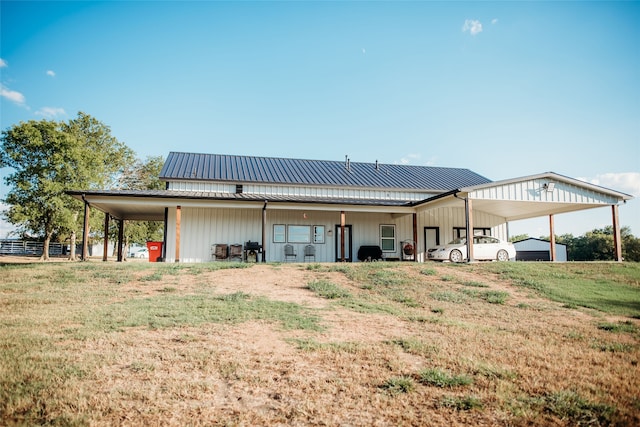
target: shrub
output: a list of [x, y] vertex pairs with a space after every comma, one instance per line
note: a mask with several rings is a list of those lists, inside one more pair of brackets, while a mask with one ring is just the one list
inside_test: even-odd
[[390, 394], [395, 395], [403, 393], [407, 393], [411, 392], [414, 388], [414, 382], [410, 377], [403, 376], [399, 377], [394, 377], [389, 379], [379, 387], [386, 391]]
[[349, 298], [352, 295], [346, 290], [337, 285], [325, 280], [317, 280], [309, 283], [307, 287], [318, 295], [324, 298], [331, 299]]
[[464, 375], [453, 375], [446, 371], [438, 369], [425, 369], [419, 373], [420, 382], [426, 385], [430, 385], [445, 388], [450, 388], [469, 385], [473, 383], [473, 379], [471, 377]]

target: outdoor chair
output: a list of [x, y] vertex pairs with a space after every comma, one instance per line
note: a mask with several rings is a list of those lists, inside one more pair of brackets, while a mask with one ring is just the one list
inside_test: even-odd
[[288, 244], [284, 246], [285, 262], [290, 260], [291, 259], [296, 260], [297, 255], [292, 245]]
[[215, 244], [214, 247], [213, 253], [212, 253], [214, 261], [225, 260], [228, 258], [228, 245], [226, 244]]
[[313, 258], [314, 263], [315, 261], [315, 247], [312, 245], [306, 245], [304, 249], [304, 261], [308, 260], [306, 259], [309, 258]]
[[232, 260], [236, 259], [237, 260], [242, 261], [243, 257], [243, 246], [240, 244], [232, 244], [234, 245], [230, 245], [230, 252], [229, 259]]

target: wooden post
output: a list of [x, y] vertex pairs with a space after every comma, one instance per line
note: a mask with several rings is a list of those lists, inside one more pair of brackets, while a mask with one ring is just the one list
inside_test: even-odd
[[266, 262], [266, 231], [267, 215], [266, 210], [267, 212], [267, 201], [265, 201], [262, 212], [262, 263]]
[[414, 262], [418, 262], [418, 245], [417, 238], [418, 234], [417, 225], [417, 213], [412, 213], [413, 219], [413, 230], [414, 258]]
[[554, 220], [554, 215], [550, 213], [549, 217], [550, 233], [550, 261], [555, 262], [556, 260], [556, 246], [555, 241]]
[[[89, 225], [90, 207], [89, 203], [85, 199], [84, 211], [83, 234], [82, 257], [82, 261], [88, 261], [88, 253], [89, 231]], [[84, 200], [84, 195], [83, 198]]]
[[103, 261], [107, 261], [108, 259], [108, 233], [110, 217], [108, 213], [105, 213], [104, 226], [104, 234], [103, 255]]
[[612, 205], [613, 228], [614, 246], [614, 260], [619, 262], [623, 261], [622, 253], [621, 240], [621, 233], [619, 219], [619, 212], [618, 205]]
[[164, 213], [164, 218], [163, 235], [162, 256], [163, 262], [166, 262], [166, 252], [167, 232], [168, 216], [169, 208], [165, 206]]
[[467, 196], [464, 200], [465, 200], [466, 234], [467, 244], [467, 250], [468, 254], [467, 259], [468, 262], [474, 262], [474, 256], [473, 237], [474, 239], [473, 226], [472, 203], [471, 199]]
[[176, 211], [176, 239], [175, 258], [175, 262], [179, 262], [180, 258], [180, 239], [181, 217], [181, 206], [177, 206]]
[[119, 218], [118, 223], [118, 227], [117, 258], [117, 262], [122, 262], [123, 260], [123, 252], [124, 230], [124, 220]]
[[345, 262], [345, 211], [341, 211], [340, 218], [340, 238], [341, 258], [341, 262]]

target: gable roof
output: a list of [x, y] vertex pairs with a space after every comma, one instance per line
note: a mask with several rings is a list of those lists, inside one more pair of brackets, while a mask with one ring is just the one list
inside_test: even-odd
[[[541, 239], [532, 237], [529, 237], [524, 239], [513, 242], [514, 246], [522, 246], [527, 243], [534, 242], [545, 244], [546, 244], [547, 249], [549, 247], [550, 243], [550, 241], [545, 239]], [[557, 246], [567, 246], [567, 245], [563, 243], [555, 242], [556, 247]]]
[[630, 200], [634, 198], [632, 195], [627, 194], [587, 182], [549, 171], [549, 172], [498, 181], [471, 186], [467, 188], [460, 188], [460, 191], [467, 192], [471, 192], [497, 186], [506, 185], [528, 181], [543, 179], [559, 182], [563, 182], [578, 187], [601, 193], [618, 198], [623, 201]]
[[164, 181], [210, 181], [244, 183], [262, 183], [292, 185], [296, 184], [317, 186], [334, 186], [364, 188], [409, 189], [444, 191], [453, 189], [490, 183], [490, 180], [467, 169], [455, 168], [368, 163], [294, 159], [231, 155], [170, 152], [160, 174], [160, 179]]

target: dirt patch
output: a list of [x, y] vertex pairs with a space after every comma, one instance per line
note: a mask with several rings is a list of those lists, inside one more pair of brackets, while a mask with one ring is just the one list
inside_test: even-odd
[[[92, 297], [97, 309], [133, 298], [162, 300], [185, 296], [216, 297], [240, 293], [256, 298], [295, 304], [318, 318], [321, 329], [289, 329], [271, 319], [223, 323], [180, 324], [169, 327], [124, 327], [79, 339], [63, 335], [56, 345], [69, 366], [81, 366], [82, 374], [65, 381], [58, 392], [65, 403], [48, 410], [63, 415], [69, 406], [90, 425], [331, 425], [360, 426], [433, 425], [576, 425], [582, 416], [593, 425], [605, 425], [607, 420], [624, 425], [639, 425], [640, 355], [638, 333], [613, 334], [596, 326], [605, 318], [586, 310], [568, 309], [504, 282], [462, 269], [427, 264], [436, 274], [424, 274], [422, 266], [397, 263], [387, 269], [407, 280], [401, 285], [363, 283], [326, 265], [314, 270], [303, 264], [281, 265], [255, 265], [249, 268], [166, 272], [162, 267], [131, 271], [132, 279], [126, 283], [90, 285], [110, 289], [106, 297]], [[420, 374], [427, 369], [470, 378], [470, 384], [458, 386], [436, 386], [424, 382]], [[324, 299], [308, 288], [309, 282], [323, 280], [348, 291], [349, 299]], [[460, 291], [467, 288], [505, 292], [509, 296], [503, 304], [493, 304]], [[550, 405], [565, 398], [581, 414], [561, 413]], [[66, 330], [81, 330], [84, 325], [71, 316], [60, 321]], [[617, 418], [598, 419], [607, 408], [613, 408]], [[625, 322], [630, 320], [608, 316], [607, 321]]]

